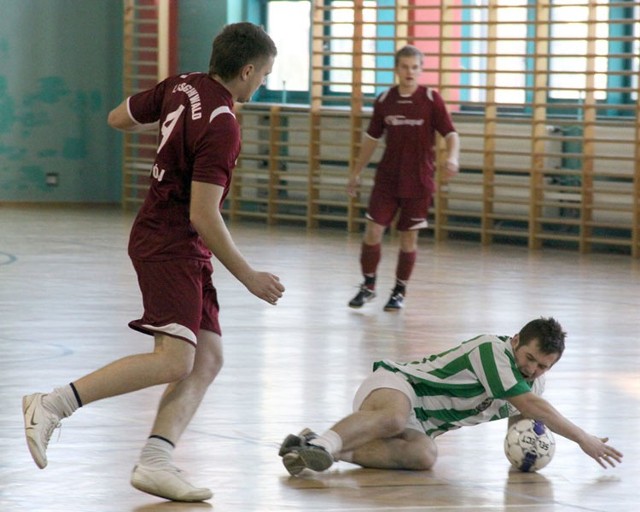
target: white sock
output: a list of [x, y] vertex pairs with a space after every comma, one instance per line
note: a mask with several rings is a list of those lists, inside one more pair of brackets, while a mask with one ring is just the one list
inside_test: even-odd
[[343, 442], [340, 436], [336, 432], [332, 430], [328, 430], [320, 436], [312, 440], [309, 444], [320, 446], [326, 449], [334, 458], [338, 456], [342, 450]]
[[149, 467], [165, 467], [173, 464], [172, 455], [174, 448], [173, 444], [167, 440], [156, 437], [150, 437], [147, 441], [141, 452], [139, 463], [144, 466]]
[[43, 405], [48, 409], [56, 414], [60, 418], [66, 418], [75, 412], [80, 406], [71, 385], [67, 385], [54, 390], [43, 398]]

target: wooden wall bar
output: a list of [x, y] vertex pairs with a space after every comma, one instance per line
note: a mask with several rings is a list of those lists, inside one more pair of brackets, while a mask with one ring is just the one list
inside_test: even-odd
[[[360, 198], [349, 198], [345, 190], [348, 172], [358, 154], [361, 137], [367, 125], [374, 96], [392, 84], [393, 52], [405, 43], [415, 44], [425, 52], [424, 81], [440, 91], [449, 107], [462, 140], [461, 173], [449, 183], [439, 180], [431, 224], [436, 241], [462, 237], [483, 243], [521, 243], [532, 249], [561, 246], [581, 252], [619, 252], [640, 258], [640, 126], [638, 115], [638, 62], [640, 1], [597, 2], [593, 1], [476, 2], [421, 0], [356, 0], [350, 4], [316, 0], [312, 8], [311, 98], [308, 105], [245, 104], [237, 109], [244, 133], [243, 150], [225, 211], [232, 219], [248, 218], [263, 219], [268, 223], [293, 222], [312, 229], [327, 225], [360, 231], [375, 167], [368, 168]], [[332, 15], [351, 16], [352, 33], [348, 42], [352, 66], [335, 65], [345, 52], [332, 32]], [[442, 161], [444, 150], [440, 140], [438, 158]]]
[[[177, 30], [177, 5], [169, 0], [125, 0], [123, 4], [124, 40], [124, 55], [123, 92], [125, 97], [154, 86], [158, 81], [162, 80], [175, 71], [177, 59], [177, 49], [175, 45]], [[129, 132], [124, 134], [123, 169], [123, 208], [137, 209], [144, 199], [148, 186], [148, 175], [156, 154], [157, 140], [156, 134], [152, 132]]]
[[[330, 15], [333, 3], [315, 2], [313, 17], [313, 84], [311, 107], [245, 105], [240, 110], [245, 134], [255, 130], [258, 120], [286, 140], [282, 119], [289, 119], [286, 129], [300, 137], [308, 136], [307, 144], [288, 147], [290, 169], [280, 161], [276, 168], [280, 194], [262, 194], [273, 199], [278, 211], [288, 210], [288, 214], [271, 215], [269, 205], [257, 211], [247, 196], [255, 192], [259, 175], [275, 167], [266, 163], [261, 169], [240, 164], [236, 178], [253, 185], [234, 187], [234, 194], [244, 194], [246, 208], [229, 210], [232, 217], [264, 217], [270, 223], [282, 218], [313, 228], [326, 224], [343, 226], [350, 231], [361, 229], [369, 186], [363, 185], [363, 196], [352, 200], [345, 193], [348, 170], [356, 158], [362, 133], [368, 121], [373, 95], [363, 93], [369, 84], [381, 89], [392, 84], [363, 83], [367, 42], [362, 26], [372, 15], [363, 16], [364, 9], [395, 9], [394, 48], [408, 43], [438, 51], [426, 54], [425, 76], [436, 77], [435, 85], [447, 100], [462, 139], [461, 174], [449, 183], [440, 181], [431, 223], [437, 241], [458, 237], [477, 239], [479, 243], [512, 242], [527, 244], [532, 250], [552, 246], [569, 247], [581, 252], [616, 251], [640, 257], [639, 179], [638, 156], [639, 132], [637, 105], [603, 103], [597, 79], [610, 72], [597, 67], [599, 45], [605, 40], [610, 48], [624, 39], [629, 50], [637, 44], [638, 34], [631, 36], [601, 36], [600, 4], [585, 1], [578, 12], [586, 41], [583, 53], [567, 56], [585, 62], [580, 89], [564, 95], [578, 100], [562, 99], [565, 85], [553, 87], [552, 75], [579, 76], [575, 70], [564, 71], [554, 59], [553, 38], [571, 41], [563, 27], [567, 17], [562, 10], [581, 3], [556, 8], [547, 0], [528, 5], [522, 1], [522, 31], [515, 37], [507, 32], [514, 21], [514, 3], [505, 6], [493, 1], [467, 6], [452, 0], [443, 2], [378, 2], [378, 7], [356, 0], [353, 15], [353, 64], [351, 95], [332, 95]], [[505, 91], [513, 87], [504, 80], [513, 72], [504, 68], [505, 49], [513, 42], [512, 58], [526, 58], [516, 51], [518, 37], [525, 42], [531, 69], [524, 70], [524, 100], [518, 105], [505, 100]], [[260, 160], [267, 161], [286, 147], [281, 140], [270, 147], [262, 144]], [[245, 145], [242, 162], [247, 162], [258, 145]], [[632, 115], [605, 116], [606, 111], [626, 112], [631, 108]], [[470, 63], [476, 66], [464, 76], [461, 70]], [[625, 2], [629, 14], [638, 2]], [[306, 197], [298, 187], [299, 182], [306, 182]], [[608, 9], [621, 8], [621, 4], [608, 3]], [[627, 96], [637, 95], [638, 91], [626, 89]], [[390, 50], [375, 57], [393, 56]], [[374, 168], [365, 179], [371, 184]], [[470, 85], [470, 76], [480, 82]], [[439, 159], [444, 154], [440, 143]], [[237, 204], [238, 196], [229, 201]]]

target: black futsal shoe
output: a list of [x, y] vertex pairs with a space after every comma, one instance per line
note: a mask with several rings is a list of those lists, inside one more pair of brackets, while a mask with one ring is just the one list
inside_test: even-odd
[[404, 295], [401, 293], [392, 293], [389, 299], [384, 307], [384, 311], [396, 311], [401, 310], [404, 306]]
[[376, 296], [375, 291], [369, 288], [362, 284], [360, 287], [359, 291], [353, 299], [349, 303], [349, 307], [354, 308], [361, 308], [364, 304], [373, 300]]

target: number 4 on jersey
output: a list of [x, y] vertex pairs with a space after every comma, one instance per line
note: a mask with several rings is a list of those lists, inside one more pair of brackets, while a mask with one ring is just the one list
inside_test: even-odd
[[157, 150], [158, 155], [169, 138], [179, 118], [185, 109], [185, 105], [180, 105], [176, 110], [168, 114], [162, 124], [161, 130], [161, 134], [162, 138], [159, 144]]

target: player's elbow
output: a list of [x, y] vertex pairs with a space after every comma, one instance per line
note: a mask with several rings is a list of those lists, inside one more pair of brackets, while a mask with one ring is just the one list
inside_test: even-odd
[[116, 121], [116, 116], [113, 110], [109, 112], [107, 119], [107, 124], [112, 128], [117, 128]]
[[136, 124], [129, 119], [124, 119], [116, 113], [111, 112], [108, 116], [107, 120], [107, 124], [112, 128], [122, 131], [135, 131]]
[[215, 221], [212, 217], [210, 212], [204, 211], [198, 208], [192, 208], [189, 215], [190, 222], [193, 228], [200, 236], [204, 238], [204, 234], [211, 231], [215, 223]]
[[110, 111], [107, 117], [107, 124], [112, 128], [124, 131], [126, 130], [130, 130], [138, 124], [130, 118], [126, 105], [123, 102], [122, 104]]
[[528, 392], [508, 399], [513, 406], [517, 409], [521, 417], [529, 419], [540, 419], [541, 413], [544, 409], [541, 406], [541, 402], [544, 403], [543, 399], [532, 393]]
[[189, 219], [194, 229], [200, 233], [204, 227], [206, 221], [204, 214], [197, 209], [191, 208], [189, 215]]
[[124, 130], [125, 126], [119, 107], [110, 111], [107, 118], [107, 124], [112, 128], [120, 130]]

